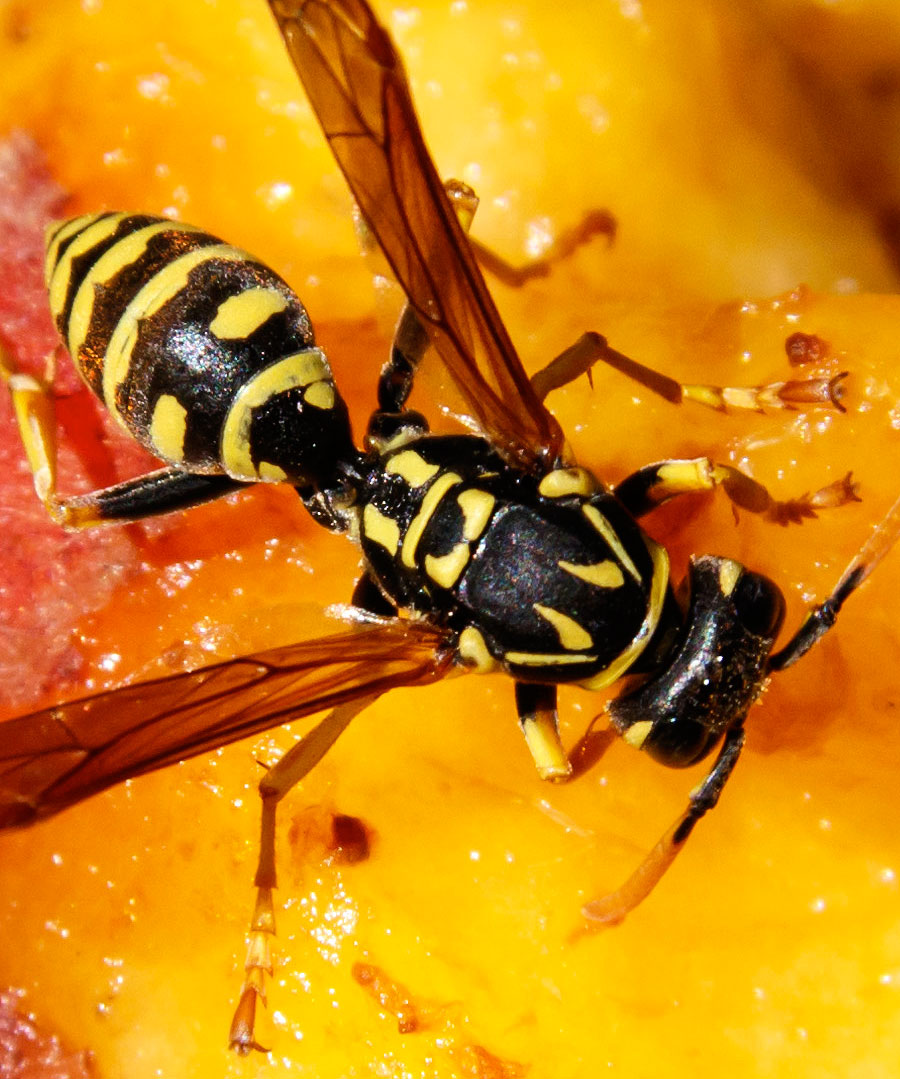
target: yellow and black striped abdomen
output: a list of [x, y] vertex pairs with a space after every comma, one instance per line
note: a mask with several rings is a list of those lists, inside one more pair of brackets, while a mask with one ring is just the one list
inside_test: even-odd
[[52, 226], [47, 239], [46, 278], [56, 325], [85, 381], [136, 439], [161, 459], [195, 473], [225, 473], [239, 480], [286, 481], [305, 486], [328, 482], [337, 462], [353, 452], [346, 409], [336, 390], [325, 355], [316, 348], [307, 312], [287, 284], [263, 263], [195, 227], [145, 215], [90, 214]]

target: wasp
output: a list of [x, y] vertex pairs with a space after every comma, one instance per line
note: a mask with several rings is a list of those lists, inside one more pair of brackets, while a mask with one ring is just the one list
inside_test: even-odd
[[[788, 382], [748, 389], [682, 384], [630, 359], [590, 332], [529, 379], [490, 296], [467, 232], [477, 201], [466, 185], [441, 182], [425, 146], [402, 65], [391, 40], [364, 0], [268, 0], [291, 58], [360, 211], [407, 298], [388, 360], [377, 379], [377, 404], [358, 445], [339, 389], [302, 303], [283, 280], [254, 257], [195, 227], [137, 213], [91, 213], [52, 226], [47, 235], [46, 274], [51, 314], [84, 380], [128, 432], [164, 464], [148, 475], [70, 499], [58, 495], [52, 421], [46, 387], [2, 360], [39, 499], [61, 527], [82, 528], [184, 510], [254, 483], [289, 484], [318, 525], [347, 535], [361, 550], [363, 570], [353, 594], [353, 620], [344, 632], [81, 699], [5, 722], [0, 743], [0, 827], [26, 826], [123, 780], [306, 715], [326, 714], [266, 775], [261, 784], [263, 827], [245, 978], [230, 1038], [241, 1052], [256, 1048], [255, 1015], [272, 961], [275, 815], [278, 803], [315, 765], [359, 712], [391, 688], [427, 684], [459, 670], [505, 672], [513, 682], [517, 717], [541, 778], [567, 780], [573, 770], [557, 728], [557, 690], [568, 683], [600, 691], [628, 676], [626, 687], [606, 705], [612, 728], [630, 744], [671, 768], [690, 766], [714, 753], [713, 764], [675, 823], [620, 890], [586, 904], [584, 914], [597, 925], [619, 921], [651, 892], [700, 819], [715, 805], [742, 751], [746, 715], [771, 675], [795, 663], [830, 629], [841, 606], [887, 553], [900, 530], [900, 500], [857, 554], [833, 590], [777, 650], [785, 603], [776, 583], [731, 559], [708, 554], [694, 559], [680, 588], [671, 580], [668, 553], [642, 529], [642, 517], [684, 493], [721, 489], [735, 505], [785, 523], [856, 497], [849, 478], [794, 502], [776, 502], [760, 484], [732, 467], [704, 458], [653, 462], [611, 488], [575, 461], [545, 400], [550, 391], [603, 362], [670, 401], [725, 406], [839, 405], [840, 379]], [[437, 435], [408, 403], [421, 360], [432, 349], [462, 397], [474, 431]]]

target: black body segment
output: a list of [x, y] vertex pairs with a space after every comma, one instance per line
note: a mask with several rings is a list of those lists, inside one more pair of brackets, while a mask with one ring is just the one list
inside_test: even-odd
[[513, 676], [524, 681], [588, 683], [595, 688], [615, 680], [622, 671], [634, 665], [658, 626], [667, 589], [669, 564], [664, 551], [643, 534], [607, 493], [599, 493], [587, 498], [567, 498], [563, 504], [537, 495], [530, 503], [508, 500], [499, 509], [474, 561], [460, 583], [459, 596], [472, 622], [477, 624], [490, 649]]
[[190, 472], [227, 475], [242, 482], [285, 481], [304, 486], [331, 486], [338, 465], [355, 458], [346, 408], [335, 388], [326, 358], [316, 347], [306, 310], [285, 282], [257, 259], [194, 227], [144, 215], [110, 214], [85, 216], [55, 227], [49, 236], [46, 270], [52, 310], [61, 334], [86, 382], [134, 437], [159, 458]]

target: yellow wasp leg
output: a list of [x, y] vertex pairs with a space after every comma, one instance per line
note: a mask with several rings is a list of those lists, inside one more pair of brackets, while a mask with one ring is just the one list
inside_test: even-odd
[[560, 739], [557, 712], [557, 686], [516, 682], [515, 687], [516, 702], [519, 719], [525, 740], [541, 779], [559, 782], [571, 777], [573, 769]]
[[816, 517], [817, 510], [834, 508], [859, 499], [851, 473], [846, 474], [843, 478], [816, 491], [788, 500], [776, 500], [764, 485], [732, 466], [715, 463], [708, 458], [663, 461], [640, 468], [616, 487], [615, 493], [633, 516], [640, 517], [665, 502], [680, 495], [722, 489], [736, 507], [762, 516], [782, 526]]
[[719, 797], [739, 758], [744, 742], [743, 725], [737, 725], [728, 731], [715, 762], [704, 780], [691, 794], [688, 807], [658, 842], [624, 884], [615, 891], [591, 900], [581, 908], [586, 922], [572, 935], [574, 939], [619, 923], [648, 896], [678, 855], [697, 822], [717, 804]]
[[838, 613], [846, 600], [869, 576], [893, 547], [900, 535], [900, 498], [898, 498], [845, 569], [839, 581], [828, 597], [809, 611], [805, 620], [784, 647], [770, 657], [769, 666], [772, 671], [784, 670], [799, 659], [833, 626]]
[[[240, 482], [223, 475], [203, 475], [188, 472], [175, 466], [166, 467], [104, 489], [68, 498], [60, 498], [57, 492], [57, 449], [55, 409], [51, 389], [52, 373], [42, 380], [18, 370], [7, 350], [0, 344], [0, 375], [7, 384], [37, 496], [52, 520], [66, 529], [80, 529], [115, 521], [131, 521], [187, 508], [218, 497], [242, 486]], [[52, 372], [52, 356], [48, 361], [48, 372]]]
[[598, 235], [605, 235], [610, 243], [615, 239], [616, 219], [606, 210], [599, 209], [586, 212], [580, 221], [560, 234], [542, 256], [535, 258], [520, 266], [515, 266], [471, 236], [470, 243], [481, 267], [509, 287], [520, 288], [533, 279], [547, 277], [555, 264], [568, 258], [580, 247], [590, 242]]
[[244, 982], [230, 1028], [229, 1045], [242, 1054], [255, 1050], [267, 1051], [258, 1041], [256, 1032], [257, 1004], [266, 1002], [265, 981], [273, 973], [272, 944], [276, 931], [272, 893], [277, 883], [275, 860], [275, 827], [277, 806], [284, 796], [309, 773], [328, 751], [353, 718], [374, 701], [379, 694], [370, 694], [335, 708], [269, 769], [259, 785], [262, 807], [260, 850], [254, 882], [257, 892], [249, 930]]
[[721, 387], [704, 384], [683, 384], [613, 349], [600, 333], [588, 332], [531, 378], [533, 389], [542, 400], [552, 391], [589, 372], [600, 361], [674, 404], [692, 401], [718, 411], [737, 409], [759, 411], [770, 409], [792, 409], [802, 405], [811, 405], [841, 410], [842, 382], [847, 372], [828, 378], [783, 381], [754, 387]]
[[19, 371], [8, 352], [0, 342], [0, 374], [8, 386], [21, 438], [33, 479], [36, 494], [52, 519], [58, 523], [64, 523], [57, 497], [57, 453], [55, 412], [52, 397], [46, 385], [33, 376]]

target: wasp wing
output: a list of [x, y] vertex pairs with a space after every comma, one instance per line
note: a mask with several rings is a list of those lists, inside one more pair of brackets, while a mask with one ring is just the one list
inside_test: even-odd
[[394, 274], [456, 384], [478, 426], [510, 463], [524, 468], [542, 462], [547, 468], [563, 449], [561, 429], [534, 392], [501, 319], [425, 145], [402, 64], [386, 31], [363, 0], [269, 0], [305, 90], [355, 199], [377, 239]]
[[391, 618], [331, 636], [284, 647], [96, 695], [0, 723], [0, 827], [19, 826], [50, 815], [117, 782], [183, 760], [276, 725], [391, 688], [432, 682], [443, 676], [453, 659], [449, 636], [432, 626]]

